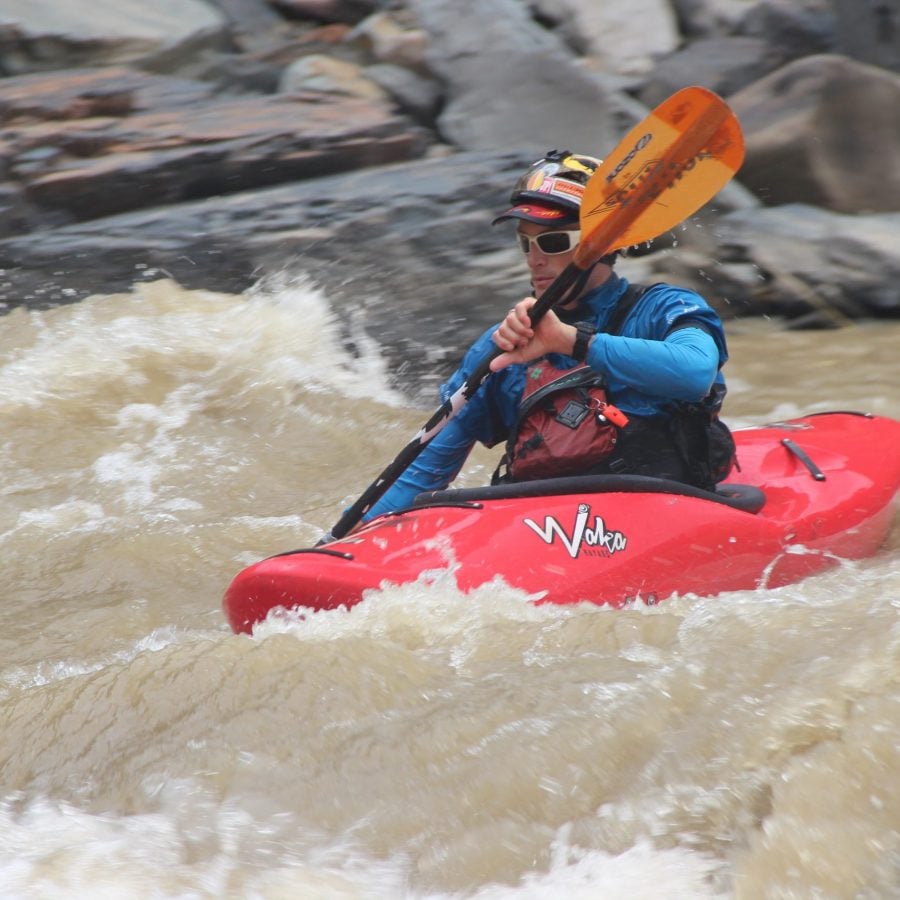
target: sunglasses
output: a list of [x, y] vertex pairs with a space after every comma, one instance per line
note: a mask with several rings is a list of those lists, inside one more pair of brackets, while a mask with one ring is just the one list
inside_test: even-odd
[[517, 238], [520, 248], [524, 254], [528, 254], [533, 244], [537, 244], [539, 250], [543, 253], [549, 255], [554, 255], [568, 252], [576, 247], [580, 239], [580, 229], [543, 232], [532, 236], [517, 232]]

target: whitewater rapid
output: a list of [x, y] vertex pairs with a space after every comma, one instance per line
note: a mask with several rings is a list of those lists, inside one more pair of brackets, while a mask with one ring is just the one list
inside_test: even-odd
[[[43, 312], [16, 311], [0, 320], [0, 486], [0, 651], [0, 898], [503, 898], [880, 898], [897, 895], [900, 882], [900, 527], [879, 556], [779, 590], [674, 598], [654, 608], [537, 607], [498, 580], [464, 596], [452, 573], [401, 588], [386, 586], [353, 610], [273, 619], [249, 637], [230, 634], [220, 608], [222, 592], [238, 569], [266, 555], [315, 543], [433, 411], [412, 401], [357, 310], [334, 309], [320, 291], [300, 278], [238, 296], [184, 290], [169, 280]], [[856, 409], [900, 417], [899, 322], [868, 323], [828, 332], [786, 332], [760, 319], [730, 323], [728, 422], [737, 427], [824, 409]], [[461, 474], [462, 485], [486, 482], [495, 456], [480, 449]]]

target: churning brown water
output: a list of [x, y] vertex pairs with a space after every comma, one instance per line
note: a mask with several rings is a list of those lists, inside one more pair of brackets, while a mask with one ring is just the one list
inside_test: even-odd
[[[432, 410], [414, 409], [392, 390], [374, 347], [353, 360], [343, 352], [338, 328], [322, 295], [303, 285], [241, 298], [189, 291], [160, 282], [43, 313], [15, 312], [0, 321], [0, 408], [2, 412], [0, 536], [0, 703], [0, 894], [4, 898], [572, 898], [882, 898], [900, 894], [900, 527], [880, 556], [780, 590], [673, 599], [655, 608], [533, 607], [500, 582], [463, 597], [452, 582], [384, 589], [353, 610], [269, 623], [250, 638], [229, 633], [220, 609], [221, 592], [238, 569], [262, 556], [313, 543], [395, 454]], [[728, 420], [735, 426], [835, 407], [900, 416], [900, 323], [866, 324], [829, 332], [786, 333], [761, 320], [732, 324]], [[493, 456], [483, 451], [466, 468], [465, 483], [484, 481]]]

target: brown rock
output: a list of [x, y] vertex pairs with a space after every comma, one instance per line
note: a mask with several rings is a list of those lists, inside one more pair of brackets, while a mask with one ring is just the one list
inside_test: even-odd
[[303, 92], [286, 96], [212, 97], [204, 85], [124, 70], [79, 74], [74, 77], [37, 76], [0, 82], [0, 106], [6, 126], [0, 131], [0, 169], [26, 202], [35, 228], [48, 213], [52, 222], [83, 220], [134, 209], [228, 193], [420, 156], [428, 144], [423, 131], [383, 103]]
[[97, 116], [123, 116], [131, 113], [161, 107], [185, 107], [208, 100], [215, 93], [213, 85], [183, 79], [155, 76], [127, 68], [115, 66], [106, 68], [70, 70], [0, 80], [0, 121], [4, 124], [19, 120], [48, 120], [85, 118]]

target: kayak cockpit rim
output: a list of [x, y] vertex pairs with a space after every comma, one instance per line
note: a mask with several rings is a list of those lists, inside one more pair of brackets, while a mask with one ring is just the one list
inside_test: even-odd
[[574, 494], [629, 493], [649, 493], [672, 494], [698, 498], [725, 505], [752, 514], [759, 512], [767, 500], [761, 488], [746, 484], [721, 483], [715, 491], [708, 491], [681, 482], [648, 476], [607, 474], [563, 477], [505, 484], [425, 492], [419, 494], [408, 509], [418, 509], [426, 506], [459, 505], [467, 502], [528, 498]]

